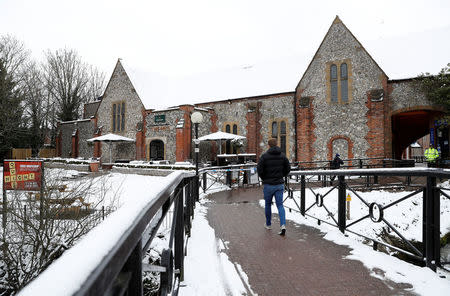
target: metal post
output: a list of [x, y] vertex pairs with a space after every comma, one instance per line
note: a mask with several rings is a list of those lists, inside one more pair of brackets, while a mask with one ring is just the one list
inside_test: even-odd
[[305, 206], [306, 192], [305, 190], [306, 186], [305, 177], [303, 174], [301, 177], [301, 187], [300, 204], [300, 211], [303, 216], [305, 216]]
[[427, 177], [426, 200], [426, 215], [425, 220], [426, 228], [425, 243], [426, 247], [425, 248], [426, 266], [430, 268], [434, 271], [436, 271], [436, 266], [439, 266], [440, 258], [440, 203], [438, 191], [436, 187], [436, 177], [431, 177]]
[[199, 151], [198, 134], [198, 123], [194, 123], [195, 129], [195, 140], [196, 138], [195, 145], [195, 155], [196, 171], [196, 175], [198, 175], [198, 157]]
[[231, 189], [232, 185], [232, 173], [229, 169], [226, 173], [226, 183]]
[[346, 226], [346, 191], [345, 176], [338, 176], [339, 185], [338, 186], [338, 222], [339, 230], [343, 233], [344, 233]]
[[[175, 248], [174, 265], [175, 269], [180, 270], [180, 281], [184, 281], [184, 225], [184, 221], [183, 217], [184, 215], [183, 198], [182, 194], [176, 199], [177, 214], [175, 232]], [[178, 195], [176, 191], [175, 196]]]
[[203, 186], [202, 185], [203, 192], [205, 192], [207, 187], [207, 174], [205, 171], [203, 174], [203, 180], [202, 184]]
[[142, 242], [140, 239], [136, 246], [133, 250], [123, 268], [123, 272], [127, 273], [131, 273], [131, 277], [128, 283], [127, 295], [143, 295], [142, 274]]

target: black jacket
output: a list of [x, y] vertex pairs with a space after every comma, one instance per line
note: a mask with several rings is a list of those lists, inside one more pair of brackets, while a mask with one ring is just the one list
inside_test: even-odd
[[330, 168], [331, 169], [339, 169], [340, 167], [343, 163], [343, 161], [337, 156], [331, 161]]
[[290, 171], [290, 165], [288, 160], [279, 147], [275, 146], [268, 149], [260, 158], [258, 162], [257, 169], [259, 177], [261, 178], [264, 184], [276, 185], [284, 183], [284, 177], [287, 176]]

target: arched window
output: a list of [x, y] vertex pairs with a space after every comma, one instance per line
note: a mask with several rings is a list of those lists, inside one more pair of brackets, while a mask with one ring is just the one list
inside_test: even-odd
[[285, 120], [276, 120], [271, 123], [271, 133], [270, 131], [271, 138], [273, 138], [277, 139], [277, 143], [283, 153], [286, 154], [287, 152], [287, 125]]
[[235, 123], [233, 126], [233, 134], [237, 135], [238, 133], [237, 129], [237, 125]]
[[286, 153], [286, 125], [285, 121], [281, 121], [280, 124], [280, 131], [279, 135], [280, 139], [280, 146], [281, 150], [285, 155]]
[[115, 132], [116, 130], [116, 104], [113, 104], [112, 119], [112, 131]]
[[117, 102], [119, 103], [114, 103], [112, 106], [111, 119], [111, 128], [112, 132], [120, 132], [125, 130], [125, 111], [126, 113], [125, 106], [125, 102]]
[[272, 138], [277, 138], [278, 136], [278, 123], [275, 121], [273, 121], [272, 124]]
[[[226, 141], [225, 148], [225, 153], [228, 154], [232, 153], [231, 148], [231, 141], [227, 140], [229, 141]], [[225, 127], [225, 132], [230, 133], [231, 133], [231, 125], [227, 124]]]
[[338, 85], [337, 66], [334, 64], [333, 63], [330, 67], [330, 76], [331, 94], [331, 101], [334, 102], [338, 102]]
[[348, 102], [348, 70], [346, 62], [340, 65], [340, 74], [341, 92], [341, 98], [342, 102]]

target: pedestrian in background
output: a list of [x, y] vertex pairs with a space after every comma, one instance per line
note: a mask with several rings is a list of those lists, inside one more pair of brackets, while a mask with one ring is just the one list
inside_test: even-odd
[[269, 148], [260, 158], [258, 162], [257, 169], [259, 177], [262, 179], [263, 187], [263, 191], [265, 202], [265, 214], [266, 218], [265, 229], [271, 229], [271, 218], [272, 214], [271, 207], [273, 198], [274, 196], [280, 219], [280, 230], [279, 234], [284, 236], [286, 232], [286, 228], [285, 211], [283, 206], [284, 178], [290, 173], [290, 165], [288, 160], [277, 145], [277, 139], [270, 139], [268, 142]]
[[433, 144], [430, 144], [428, 148], [425, 151], [424, 155], [427, 162], [427, 166], [430, 167], [434, 167], [436, 166], [436, 162], [439, 157], [439, 152], [435, 147], [434, 149]]
[[[334, 158], [331, 162], [330, 165], [330, 169], [334, 170], [335, 169], [339, 169], [342, 164], [344, 164], [344, 163], [340, 157], [340, 156], [337, 152]], [[336, 177], [335, 175], [334, 175], [330, 177], [330, 184], [332, 187], [332, 183]]]

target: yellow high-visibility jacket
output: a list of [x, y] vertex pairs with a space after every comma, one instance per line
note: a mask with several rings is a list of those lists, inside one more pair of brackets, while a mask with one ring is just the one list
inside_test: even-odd
[[427, 161], [429, 162], [433, 162], [439, 157], [439, 153], [437, 149], [435, 148], [427, 148], [425, 151], [424, 155]]

